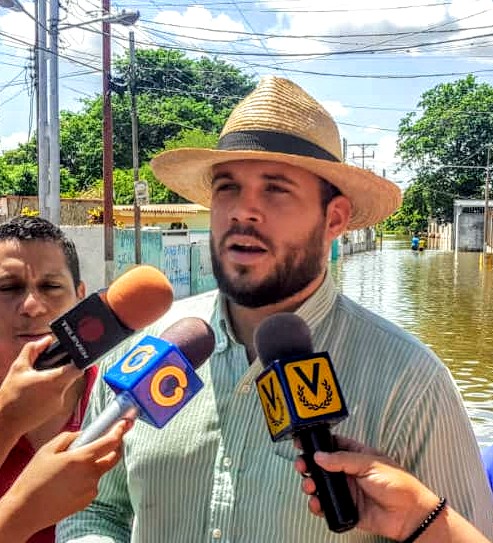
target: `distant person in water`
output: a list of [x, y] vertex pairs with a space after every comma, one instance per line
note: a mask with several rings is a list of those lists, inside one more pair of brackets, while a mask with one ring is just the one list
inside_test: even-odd
[[418, 233], [414, 233], [414, 234], [411, 241], [411, 249], [415, 251], [418, 251], [420, 239]]

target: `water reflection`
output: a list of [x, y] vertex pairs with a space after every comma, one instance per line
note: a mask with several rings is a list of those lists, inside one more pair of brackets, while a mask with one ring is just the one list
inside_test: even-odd
[[480, 255], [476, 253], [458, 253], [429, 250], [420, 253], [409, 250], [409, 240], [385, 239], [382, 250], [345, 257], [332, 265], [332, 273], [341, 291], [349, 297], [401, 326], [417, 336], [438, 354], [451, 371], [460, 389], [480, 444], [485, 445], [493, 442], [493, 270], [480, 268]]

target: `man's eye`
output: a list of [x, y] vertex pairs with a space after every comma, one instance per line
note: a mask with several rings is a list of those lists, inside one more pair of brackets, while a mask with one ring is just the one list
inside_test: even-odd
[[267, 190], [268, 192], [279, 193], [288, 193], [289, 191], [284, 186], [276, 185], [269, 185], [267, 186]]
[[0, 292], [13, 292], [18, 291], [23, 289], [23, 286], [19, 285], [13, 285], [7, 284], [5, 285], [0, 285]]
[[215, 191], [218, 192], [222, 192], [231, 190], [235, 190], [237, 187], [235, 184], [231, 183], [224, 183], [219, 185], [218, 184], [215, 188]]
[[46, 284], [44, 285], [40, 288], [48, 290], [57, 289], [61, 288], [61, 285], [57, 284]]

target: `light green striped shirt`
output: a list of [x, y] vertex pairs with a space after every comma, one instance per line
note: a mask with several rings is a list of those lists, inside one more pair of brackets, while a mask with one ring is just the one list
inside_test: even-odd
[[[388, 539], [365, 534], [357, 529], [340, 535], [329, 532], [324, 520], [310, 515], [293, 462], [297, 454], [290, 441], [271, 443], [254, 382], [261, 369], [259, 360], [249, 365], [244, 347], [236, 342], [228, 324], [221, 295], [208, 293], [175, 303], [172, 310], [145, 332], [158, 334], [176, 320], [185, 316], [199, 316], [210, 322], [216, 334], [216, 347], [211, 359], [198, 370], [206, 387], [161, 431], [139, 421], [125, 438], [124, 461], [102, 479], [98, 497], [89, 508], [63, 521], [57, 529], [57, 542], [199, 543], [208, 541], [222, 543], [343, 543], [384, 542]], [[493, 501], [481, 463], [478, 447], [458, 391], [449, 372], [433, 353], [414, 337], [336, 292], [328, 273], [323, 286], [296, 311], [310, 326], [316, 351], [329, 350], [351, 415], [337, 426], [336, 431], [384, 451], [414, 473], [483, 531], [487, 537], [493, 538]], [[113, 396], [109, 388], [100, 379], [94, 390], [86, 423], [96, 417]], [[104, 363], [102, 371], [135, 342], [134, 338]]]

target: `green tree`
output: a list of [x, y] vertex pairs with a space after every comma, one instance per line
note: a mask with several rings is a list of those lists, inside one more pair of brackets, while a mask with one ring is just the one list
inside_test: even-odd
[[401, 207], [392, 215], [383, 222], [383, 230], [404, 233], [409, 233], [415, 231], [426, 230], [428, 218], [430, 215], [430, 211], [424, 197], [427, 193], [426, 189], [421, 186], [418, 181], [405, 190]]
[[[186, 96], [195, 100], [209, 103], [218, 112], [222, 110], [231, 110], [237, 102], [254, 88], [254, 80], [234, 66], [216, 58], [212, 59], [205, 57], [196, 60], [187, 58], [184, 53], [172, 50], [162, 49], [137, 49], [135, 55], [136, 59], [135, 68], [135, 90], [138, 95], [142, 93], [164, 95], [169, 97]], [[115, 74], [117, 81], [126, 82], [130, 80], [130, 56], [126, 54], [115, 61]]]
[[[253, 80], [236, 68], [221, 61], [205, 59], [196, 60], [188, 59], [181, 53], [164, 49], [150, 50], [136, 50], [136, 79], [135, 84], [139, 129], [139, 162], [144, 163], [166, 147], [167, 142], [176, 138], [185, 130], [198, 130], [204, 133], [217, 134], [234, 105], [254, 87]], [[61, 112], [61, 162], [79, 181], [79, 188], [82, 192], [102, 176], [102, 96], [82, 100], [82, 109], [79, 113]], [[127, 87], [123, 94], [112, 96], [114, 138], [114, 164], [116, 169], [127, 169], [132, 167], [132, 148], [130, 99]], [[115, 81], [120, 84], [128, 82], [129, 73], [128, 55], [115, 61]]]
[[60, 162], [63, 167], [67, 168], [78, 181], [78, 191], [84, 191], [97, 179], [102, 176], [102, 156], [103, 152], [102, 135], [102, 97], [91, 99], [82, 99], [83, 106], [81, 111], [76, 113], [62, 110], [60, 117]]
[[[136, 50], [136, 78], [134, 87], [137, 95], [137, 106], [139, 125], [139, 162], [144, 166], [157, 152], [174, 145], [197, 146], [215, 144], [221, 128], [234, 105], [254, 87], [254, 80], [232, 65], [216, 59], [190, 59], [180, 52], [163, 49]], [[62, 111], [60, 119], [60, 154], [63, 194], [86, 195], [99, 193], [101, 187], [103, 146], [102, 141], [102, 96], [81, 100], [81, 109], [77, 112]], [[116, 199], [118, 203], [133, 202], [132, 154], [130, 100], [128, 89], [129, 61], [128, 55], [116, 60], [113, 82], [115, 90], [119, 86], [123, 92], [115, 93], [112, 98], [113, 116], [113, 139]], [[20, 173], [5, 172], [0, 163], [0, 186], [9, 194], [36, 193], [35, 179], [36, 141], [34, 136], [27, 144], [5, 154], [6, 164], [20, 167], [24, 177], [18, 178]], [[158, 202], [182, 201], [180, 198], [154, 179], [149, 178], [151, 201]]]
[[405, 223], [420, 222], [422, 217], [429, 216], [448, 221], [453, 219], [453, 199], [458, 198], [480, 198], [483, 194], [487, 151], [485, 145], [493, 141], [493, 87], [484, 83], [478, 83], [471, 74], [465, 78], [452, 83], [440, 84], [425, 92], [418, 103], [419, 112], [411, 112], [402, 119], [399, 128], [397, 154], [401, 157], [404, 166], [412, 169], [416, 172], [413, 189], [406, 191], [401, 218]]
[[[169, 189], [163, 184], [155, 178], [148, 162], [139, 168], [139, 179], [147, 181], [149, 189], [149, 201], [154, 204], [175, 203], [186, 203], [186, 200]], [[134, 177], [133, 168], [118, 168], [114, 170], [113, 181], [115, 204], [120, 205], [133, 205], [134, 201]], [[166, 144], [166, 150], [185, 147], [213, 147], [217, 144], [218, 135], [206, 133], [198, 129], [193, 130], [183, 130], [177, 137], [170, 140]], [[93, 184], [93, 189], [87, 196], [102, 198], [103, 192], [103, 182], [100, 178], [96, 183]]]
[[[37, 164], [28, 162], [24, 163], [10, 163], [11, 155], [0, 157], [0, 195], [11, 195], [32, 196], [37, 195], [38, 191], [37, 180]], [[62, 196], [74, 196], [77, 183], [76, 179], [63, 167], [60, 171], [60, 187]]]

